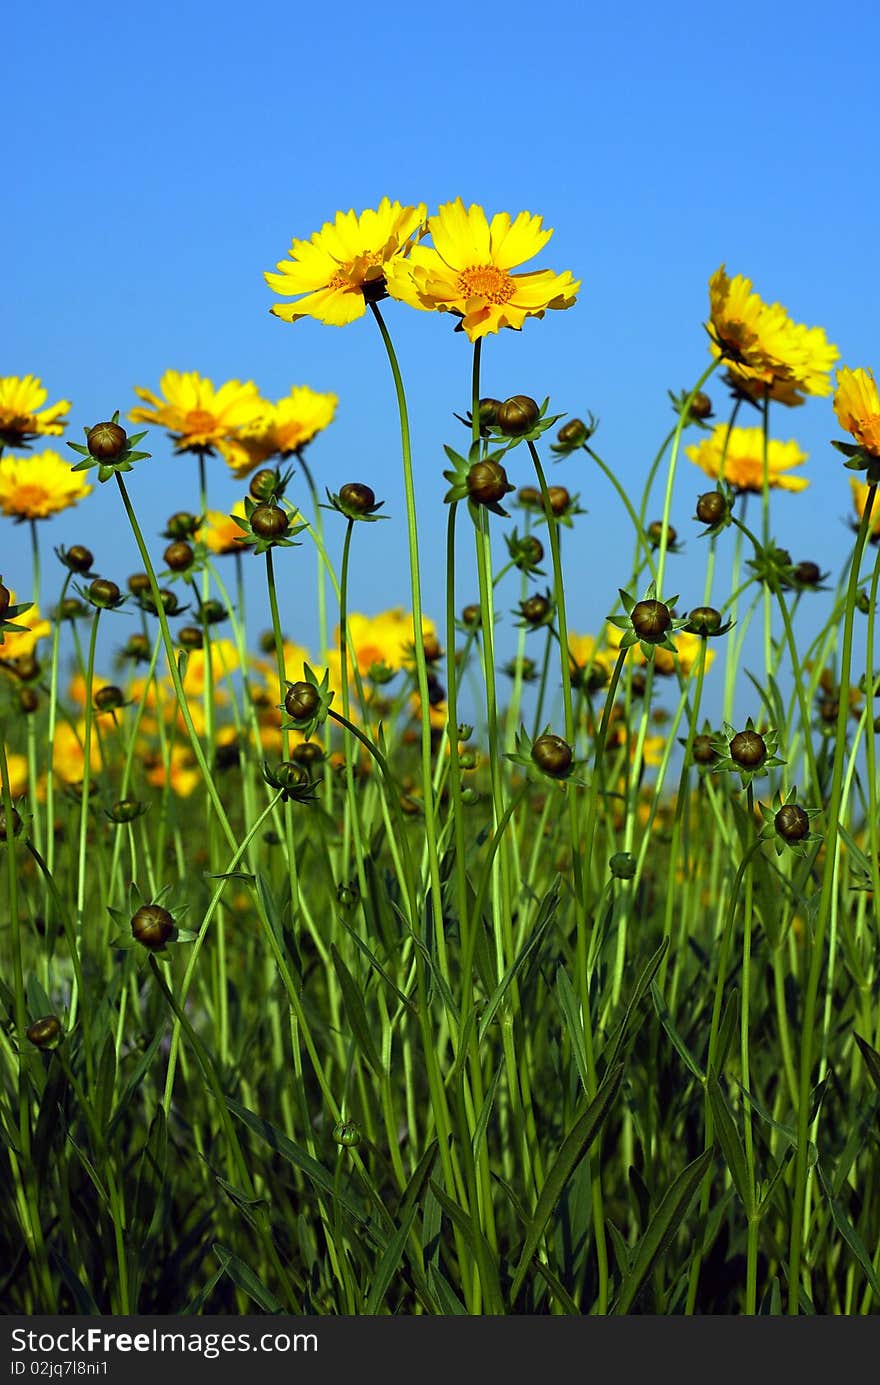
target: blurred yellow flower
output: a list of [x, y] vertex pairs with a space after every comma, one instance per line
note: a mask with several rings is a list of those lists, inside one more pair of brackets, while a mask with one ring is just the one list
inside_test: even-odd
[[209, 451], [236, 434], [243, 425], [250, 422], [267, 408], [254, 382], [227, 381], [216, 392], [210, 379], [202, 377], [195, 371], [186, 373], [167, 370], [160, 380], [161, 396], [141, 387], [135, 387], [135, 393], [152, 407], [137, 406], [128, 413], [131, 421], [164, 427], [171, 434], [176, 451]]
[[[852, 491], [853, 501], [857, 516], [860, 520], [864, 512], [870, 486], [865, 482], [860, 481], [854, 477], [850, 477], [850, 484]], [[873, 542], [880, 538], [880, 506], [875, 505], [872, 512], [869, 535]]]
[[338, 212], [334, 222], [327, 222], [308, 241], [293, 239], [288, 258], [277, 264], [278, 273], [265, 272], [265, 279], [276, 294], [297, 299], [291, 304], [274, 304], [270, 311], [283, 320], [292, 323], [308, 315], [330, 325], [342, 326], [364, 315], [367, 301], [377, 302], [386, 295], [386, 279], [398, 258], [406, 256], [425, 219], [426, 205], [404, 206], [385, 197], [377, 210]]
[[62, 417], [71, 407], [70, 401], [63, 400], [48, 408], [40, 409], [47, 397], [47, 391], [42, 388], [40, 379], [31, 375], [23, 377], [0, 377], [0, 445], [20, 446], [39, 436], [60, 436], [67, 425], [67, 419]]
[[838, 348], [828, 342], [823, 329], [795, 323], [780, 303], [767, 304], [753, 291], [751, 281], [741, 275], [729, 279], [723, 265], [709, 278], [710, 320], [708, 326], [713, 354], [728, 361], [730, 382], [756, 401], [768, 398], [789, 405], [801, 404], [805, 395], [827, 395], [831, 391], [830, 371], [839, 354]]
[[[655, 645], [653, 653], [653, 660], [656, 672], [661, 675], [670, 676], [675, 675], [677, 655], [678, 671], [685, 677], [690, 675], [695, 665], [702, 642], [700, 637], [685, 631], [678, 631], [670, 637], [676, 648], [676, 657], [671, 652]], [[614, 627], [608, 627], [608, 644], [618, 650], [624, 632]], [[705, 671], [709, 669], [715, 657], [715, 651], [707, 643]], [[632, 646], [638, 662], [643, 665], [648, 663], [639, 645]]]
[[[413, 664], [414, 625], [412, 613], [406, 614], [401, 606], [380, 613], [371, 617], [353, 611], [348, 618], [349, 637], [355, 651], [358, 669], [362, 676], [366, 676], [373, 665], [385, 664], [389, 669], [396, 671]], [[436, 628], [433, 622], [422, 616], [422, 636], [436, 635]], [[340, 630], [338, 626], [334, 634], [338, 651], [340, 641]]]
[[299, 451], [333, 420], [338, 403], [338, 397], [331, 393], [319, 393], [306, 386], [294, 386], [289, 395], [274, 404], [266, 404], [259, 416], [243, 426], [236, 436], [218, 443], [218, 448], [236, 477], [244, 477], [274, 456], [283, 458]]
[[598, 640], [588, 634], [580, 635], [570, 631], [568, 638], [569, 651], [579, 670], [601, 671], [605, 675], [606, 681], [612, 676], [615, 661], [614, 653], [608, 649], [606, 639]]
[[[83, 722], [78, 722], [75, 726], [63, 720], [57, 725], [52, 745], [52, 766], [56, 777], [66, 784], [79, 784], [83, 778], [85, 759], [84, 751], [85, 735], [85, 727]], [[102, 765], [99, 738], [94, 733], [91, 738], [90, 757], [90, 767], [92, 771], [99, 771]]]
[[[212, 680], [214, 687], [222, 679], [231, 675], [239, 666], [238, 652], [234, 643], [227, 638], [214, 638], [210, 641], [210, 661]], [[205, 689], [207, 660], [205, 649], [189, 650], [183, 680], [184, 689], [188, 699], [202, 696]]]
[[234, 503], [229, 514], [209, 509], [205, 516], [205, 522], [198, 531], [197, 538], [206, 544], [209, 551], [217, 555], [226, 555], [243, 551], [238, 539], [244, 536], [244, 531], [235, 521], [233, 516], [246, 517], [243, 500]]
[[188, 746], [176, 744], [166, 753], [167, 759], [157, 759], [148, 764], [146, 775], [147, 780], [152, 786], [161, 788], [169, 785], [176, 796], [185, 798], [191, 795], [200, 781], [200, 772], [195, 766], [192, 754]]
[[[18, 798], [27, 792], [28, 786], [28, 766], [26, 756], [15, 752], [7, 751], [6, 760], [8, 770], [10, 795], [13, 799]], [[0, 773], [0, 787], [3, 783], [3, 777]]]
[[842, 366], [837, 375], [837, 388], [833, 399], [834, 408], [841, 426], [852, 435], [858, 445], [873, 457], [880, 457], [880, 397], [873, 373], [870, 369], [858, 368], [854, 371]]
[[[0, 632], [0, 657], [4, 661], [19, 659], [33, 654], [37, 641], [51, 634], [51, 627], [49, 621], [40, 618], [39, 607], [32, 606], [13, 622], [26, 628], [19, 632], [11, 631]], [[9, 589], [10, 593], [9, 607], [16, 605], [16, 595], [14, 590]]]
[[[697, 445], [686, 446], [685, 451], [689, 458], [713, 479], [723, 479], [740, 491], [763, 492], [763, 463], [764, 434], [761, 428], [733, 428], [728, 438], [728, 428], [722, 424], [717, 427]], [[810, 484], [806, 478], [786, 474], [790, 469], [804, 463], [808, 454], [802, 451], [793, 439], [785, 443], [770, 439], [768, 443], [768, 484], [770, 488], [777, 488], [793, 492], [803, 490]]]
[[47, 518], [74, 505], [92, 491], [93, 487], [86, 482], [84, 473], [74, 472], [71, 464], [54, 451], [48, 449], [40, 453], [21, 457], [7, 457], [0, 460], [0, 512], [19, 521]]
[[508, 213], [498, 213], [489, 221], [483, 208], [475, 204], [466, 209], [461, 198], [441, 206], [427, 224], [434, 246], [417, 245], [407, 259], [395, 262], [386, 276], [389, 294], [423, 310], [450, 311], [462, 320], [459, 325], [472, 342], [503, 327], [520, 330], [527, 316], [541, 318], [547, 309], [562, 309], [573, 305], [580, 285], [568, 271], [560, 275], [546, 269], [513, 274], [514, 267], [536, 256], [549, 241], [553, 230], [543, 230], [541, 218], [523, 210], [514, 220]]

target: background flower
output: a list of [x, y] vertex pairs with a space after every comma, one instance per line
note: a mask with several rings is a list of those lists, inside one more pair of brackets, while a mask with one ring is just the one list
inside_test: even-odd
[[294, 386], [288, 395], [274, 404], [264, 403], [263, 412], [241, 427], [237, 434], [218, 443], [218, 449], [236, 476], [243, 477], [273, 457], [286, 457], [302, 449], [333, 420], [339, 399], [334, 393], [319, 393], [306, 386]]
[[[727, 425], [719, 425], [697, 445], [690, 445], [685, 448], [686, 455], [708, 475], [715, 479], [723, 479], [741, 491], [763, 492], [763, 462], [764, 436], [762, 428], [735, 428], [730, 430], [729, 439]], [[784, 443], [770, 438], [768, 444], [768, 487], [800, 492], [810, 484], [807, 478], [787, 475], [790, 469], [804, 463], [808, 455], [792, 440]]]
[[45, 409], [41, 408], [48, 396], [39, 379], [31, 374], [24, 377], [0, 377], [0, 445], [22, 446], [35, 436], [60, 436], [67, 425], [67, 419], [61, 417], [71, 409], [70, 401], [63, 400]]
[[172, 434], [176, 451], [202, 451], [212, 449], [235, 434], [245, 424], [253, 420], [267, 407], [253, 382], [228, 381], [215, 391], [212, 381], [194, 371], [186, 373], [168, 369], [160, 380], [161, 396], [141, 387], [135, 387], [135, 393], [152, 407], [137, 406], [128, 413], [131, 421], [164, 427]]
[[47, 449], [40, 453], [17, 458], [7, 457], [0, 460], [0, 512], [18, 520], [47, 518], [72, 506], [92, 492], [93, 487], [86, 482], [84, 473], [74, 472], [71, 464], [54, 451]]
[[851, 370], [842, 366], [837, 377], [837, 388], [833, 399], [834, 408], [841, 426], [850, 433], [864, 451], [876, 457], [880, 457], [880, 397], [872, 370], [862, 368]]

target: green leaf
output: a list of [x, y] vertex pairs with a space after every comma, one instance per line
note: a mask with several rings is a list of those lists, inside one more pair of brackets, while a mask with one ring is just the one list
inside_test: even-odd
[[156, 1031], [148, 1047], [141, 1056], [127, 1084], [117, 1102], [108, 1129], [108, 1138], [112, 1135], [131, 1098], [139, 1088], [144, 1076], [154, 1060], [164, 1036], [164, 1031], [160, 1026]]
[[496, 1069], [483, 1103], [474, 1130], [472, 1138], [472, 1148], [474, 1159], [478, 1157], [480, 1148], [485, 1138], [486, 1131], [493, 1107], [499, 1081], [503, 1070], [500, 1064]]
[[467, 1310], [461, 1300], [450, 1285], [448, 1281], [435, 1265], [431, 1264], [428, 1268], [428, 1281], [430, 1289], [437, 1299], [443, 1316], [467, 1316]]
[[714, 1148], [709, 1148], [683, 1169], [668, 1189], [643, 1237], [633, 1252], [632, 1267], [622, 1284], [619, 1297], [612, 1311], [622, 1315], [628, 1313], [645, 1280], [652, 1271], [672, 1241], [706, 1172], [714, 1159]]
[[279, 1314], [284, 1312], [284, 1307], [267, 1288], [257, 1274], [240, 1258], [216, 1241], [212, 1247], [220, 1262], [223, 1270], [232, 1280], [243, 1291], [267, 1313]]
[[560, 966], [557, 971], [556, 978], [557, 997], [572, 1048], [572, 1052], [584, 1093], [589, 1090], [589, 1082], [587, 1058], [584, 1037], [583, 1023], [580, 1012], [580, 1005], [575, 995], [571, 980], [564, 968]]
[[574, 1123], [563, 1141], [556, 1159], [548, 1171], [534, 1212], [526, 1232], [523, 1248], [510, 1291], [510, 1304], [514, 1305], [532, 1259], [542, 1238], [548, 1220], [575, 1168], [586, 1154], [600, 1131], [612, 1108], [621, 1084], [624, 1068], [621, 1062], [607, 1074], [594, 1098]]
[[374, 1272], [374, 1277], [364, 1310], [364, 1314], [372, 1316], [377, 1314], [387, 1289], [402, 1257], [413, 1223], [418, 1205], [414, 1198], [401, 1224], [390, 1240]]
[[617, 1061], [634, 1025], [634, 1019], [637, 1009], [648, 990], [653, 979], [668, 949], [670, 940], [668, 936], [663, 938], [660, 945], [648, 961], [639, 976], [613, 1043], [607, 1061], [607, 1069], [611, 1069]]
[[478, 1032], [478, 1040], [482, 1042], [495, 1014], [510, 986], [521, 971], [529, 958], [541, 944], [558, 906], [559, 900], [559, 878], [558, 876], [542, 900], [533, 928], [530, 935], [492, 995], [481, 1017]]
[[677, 1029], [656, 983], [652, 981], [650, 986], [651, 996], [660, 1021], [674, 1047], [692, 1074], [702, 1083], [704, 1079], [703, 1073]]
[[494, 1315], [503, 1313], [503, 1307], [497, 1263], [488, 1242], [469, 1214], [450, 1197], [444, 1191], [433, 1179], [429, 1186], [443, 1210], [462, 1234], [476, 1262], [485, 1297], [485, 1313]]
[[819, 1166], [817, 1166], [820, 1182], [828, 1200], [835, 1225], [860, 1265], [875, 1295], [880, 1299], [880, 1281], [864, 1242], [848, 1216], [842, 1202], [833, 1196]]
[[129, 1212], [128, 1231], [134, 1243], [143, 1244], [149, 1236], [153, 1221], [160, 1209], [167, 1164], [167, 1134], [164, 1109], [160, 1103], [152, 1121], [146, 1143], [143, 1148], [139, 1163], [135, 1195]]
[[716, 1057], [715, 1061], [716, 1071], [720, 1073], [724, 1068], [738, 1019], [738, 989], [734, 986], [729, 993], [722, 1014], [719, 1026]]
[[744, 1146], [726, 1096], [719, 1083], [714, 1071], [710, 1069], [707, 1079], [707, 1090], [714, 1127], [737, 1192], [748, 1213], [752, 1214], [754, 1210], [754, 1198], [749, 1176]]
[[364, 1059], [375, 1074], [380, 1077], [384, 1070], [374, 1044], [361, 994], [355, 981], [334, 944], [331, 944], [331, 954], [342, 994], [346, 1014], [359, 1050]]

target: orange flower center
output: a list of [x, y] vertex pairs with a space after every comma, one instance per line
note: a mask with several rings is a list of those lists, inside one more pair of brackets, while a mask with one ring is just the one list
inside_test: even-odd
[[460, 294], [465, 299], [480, 297], [496, 305], [507, 303], [513, 295], [515, 287], [512, 277], [498, 267], [491, 265], [470, 266], [459, 273], [457, 283]]
[[213, 415], [206, 410], [197, 408], [187, 412], [184, 419], [184, 432], [188, 435], [203, 434], [212, 431], [216, 428], [217, 423]]
[[41, 486], [36, 484], [21, 484], [16, 487], [14, 503], [17, 512], [26, 515], [34, 515], [43, 509], [49, 499], [47, 491]]

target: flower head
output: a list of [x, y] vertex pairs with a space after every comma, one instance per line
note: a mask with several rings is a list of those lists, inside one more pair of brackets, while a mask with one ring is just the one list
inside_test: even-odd
[[[866, 482], [859, 481], [855, 477], [850, 477], [854, 506], [859, 520], [863, 516], [871, 486]], [[869, 536], [872, 542], [880, 541], [880, 506], [873, 510], [871, 515]]]
[[428, 231], [434, 246], [416, 245], [408, 259], [396, 262], [387, 278], [388, 293], [420, 309], [452, 312], [461, 319], [459, 325], [472, 342], [505, 326], [519, 330], [527, 317], [542, 317], [548, 308], [567, 308], [574, 303], [580, 284], [568, 271], [560, 275], [546, 269], [513, 274], [513, 268], [534, 257], [548, 243], [553, 231], [543, 229], [541, 218], [523, 210], [513, 220], [508, 213], [498, 213], [489, 221], [483, 208], [475, 204], [466, 209], [460, 198], [441, 206], [437, 214], [428, 220]]
[[[697, 445], [684, 448], [688, 457], [713, 479], [723, 479], [738, 490], [762, 493], [764, 473], [763, 455], [764, 437], [762, 429], [733, 428], [729, 433], [726, 425], [719, 425]], [[803, 464], [807, 456], [792, 439], [785, 443], [770, 439], [767, 445], [768, 487], [800, 492], [810, 484], [807, 479], [787, 474], [791, 468]]]
[[288, 258], [277, 263], [278, 273], [266, 272], [265, 279], [275, 293], [296, 299], [292, 304], [274, 304], [269, 311], [286, 322], [294, 322], [307, 315], [330, 325], [342, 326], [364, 315], [367, 301], [377, 301], [386, 295], [386, 281], [396, 262], [406, 256], [425, 219], [426, 205], [404, 206], [385, 197], [376, 210], [338, 212], [334, 222], [327, 222], [308, 241], [293, 239]]
[[74, 472], [70, 464], [54, 451], [47, 449], [41, 453], [18, 458], [8, 457], [0, 461], [0, 512], [19, 521], [47, 518], [72, 506], [92, 492], [93, 486], [86, 484], [83, 476]]
[[239, 541], [242, 534], [242, 527], [236, 519], [247, 521], [243, 501], [239, 500], [234, 503], [229, 514], [213, 510], [207, 510], [203, 524], [197, 534], [197, 538], [215, 555], [226, 555], [242, 551]]
[[773, 399], [788, 405], [801, 404], [805, 395], [827, 395], [831, 389], [829, 372], [840, 351], [828, 342], [823, 329], [795, 323], [780, 303], [767, 304], [753, 291], [751, 281], [740, 275], [728, 278], [723, 264], [709, 279], [710, 321], [707, 325], [713, 354], [726, 360], [729, 366], [728, 379], [735, 389], [754, 400]]
[[243, 425], [235, 435], [219, 441], [217, 447], [236, 477], [244, 477], [275, 456], [286, 457], [299, 451], [333, 420], [338, 403], [338, 397], [331, 393], [319, 393], [306, 386], [294, 386], [288, 395], [274, 404], [264, 402], [260, 413]]
[[833, 401], [834, 408], [841, 426], [852, 435], [861, 450], [874, 458], [880, 458], [880, 397], [873, 373], [870, 369], [858, 368], [854, 371], [842, 366], [837, 375], [837, 386]]
[[141, 387], [135, 387], [135, 393], [151, 407], [136, 407], [129, 412], [129, 420], [166, 428], [172, 437], [176, 451], [207, 451], [234, 437], [242, 426], [251, 422], [269, 407], [261, 398], [254, 382], [227, 381], [216, 391], [210, 379], [202, 377], [195, 371], [183, 373], [168, 369], [160, 380], [161, 396]]
[[47, 391], [42, 388], [40, 379], [29, 374], [24, 377], [0, 377], [0, 445], [25, 446], [36, 436], [61, 436], [68, 421], [62, 417], [71, 407], [70, 401], [63, 400], [45, 409], [40, 408], [47, 398]]

